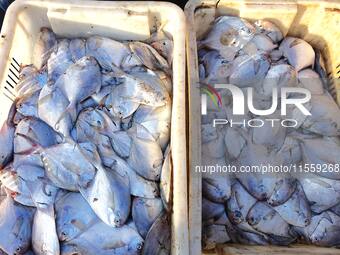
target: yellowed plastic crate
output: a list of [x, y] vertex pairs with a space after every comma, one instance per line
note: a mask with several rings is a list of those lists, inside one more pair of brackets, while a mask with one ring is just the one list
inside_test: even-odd
[[[278, 25], [284, 34], [301, 38], [307, 41], [315, 48], [320, 50], [324, 58], [327, 74], [331, 81], [330, 91], [340, 103], [340, 86], [339, 82], [340, 72], [340, 1], [306, 1], [283, 0], [279, 1], [233, 0], [190, 0], [187, 4], [185, 10], [187, 21], [187, 52], [188, 74], [189, 118], [189, 223], [190, 255], [201, 254], [201, 200], [202, 192], [201, 177], [199, 173], [194, 173], [194, 167], [201, 164], [201, 144], [200, 123], [201, 119], [200, 110], [200, 92], [197, 51], [197, 42], [209, 29], [215, 18], [222, 15], [238, 16], [253, 21], [259, 19], [265, 19], [273, 22]], [[321, 248], [299, 245], [290, 250], [276, 247], [258, 247], [234, 245], [223, 245], [216, 249], [219, 254], [313, 254], [340, 254], [340, 250]]]
[[41, 27], [50, 27], [58, 36], [75, 37], [88, 37], [92, 35], [98, 35], [107, 36], [117, 40], [144, 40], [150, 36], [150, 31], [162, 26], [164, 30], [173, 36], [174, 43], [173, 72], [173, 97], [171, 141], [173, 164], [173, 200], [172, 223], [172, 254], [180, 255], [189, 253], [188, 240], [187, 176], [185, 103], [186, 99], [185, 82], [185, 17], [182, 10], [174, 4], [163, 2], [141, 1], [137, 2], [131, 1], [101, 1], [65, 0], [17, 0], [8, 9], [0, 35], [0, 127], [5, 120], [15, 95], [15, 91], [11, 86], [15, 85], [17, 64], [31, 64], [32, 49]]

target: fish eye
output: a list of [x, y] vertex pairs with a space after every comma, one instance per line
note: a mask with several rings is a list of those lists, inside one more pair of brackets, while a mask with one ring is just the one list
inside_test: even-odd
[[139, 250], [142, 250], [143, 246], [143, 243], [139, 243], [137, 246], [138, 251]]
[[310, 224], [310, 220], [309, 219], [305, 219], [304, 224], [305, 222], [305, 226], [308, 226]]

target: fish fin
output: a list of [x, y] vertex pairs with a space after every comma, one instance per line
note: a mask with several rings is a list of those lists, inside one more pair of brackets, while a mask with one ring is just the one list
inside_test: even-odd
[[21, 152], [15, 154], [20, 155], [31, 154], [40, 153], [43, 148], [36, 140], [26, 135], [21, 133], [17, 133], [16, 135], [24, 138], [32, 145], [32, 148]]
[[76, 104], [74, 103], [70, 103], [64, 111], [60, 116], [56, 122], [54, 129], [55, 128], [56, 128], [61, 120], [66, 117], [67, 114], [70, 114], [70, 116], [73, 122], [74, 121], [77, 119]]
[[301, 40], [297, 38], [295, 39], [290, 43], [289, 48], [291, 48], [301, 43]]

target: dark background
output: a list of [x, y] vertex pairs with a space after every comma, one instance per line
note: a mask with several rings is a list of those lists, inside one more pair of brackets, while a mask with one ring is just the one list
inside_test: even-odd
[[[186, 4], [187, 0], [168, 0], [168, 2], [172, 2], [176, 4], [182, 8], [184, 8], [185, 4]], [[0, 8], [0, 28], [1, 28], [5, 12]], [[3, 2], [7, 2], [7, 0], [0, 0], [0, 2], [5, 3]]]

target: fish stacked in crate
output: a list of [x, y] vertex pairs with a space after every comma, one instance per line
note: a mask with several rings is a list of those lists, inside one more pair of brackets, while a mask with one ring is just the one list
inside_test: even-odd
[[[210, 95], [213, 100], [207, 100], [207, 114], [202, 116], [202, 166], [227, 165], [237, 166], [236, 171], [227, 173], [215, 174], [205, 168], [202, 174], [202, 217], [203, 223], [202, 240], [204, 249], [214, 248], [216, 244], [229, 242], [264, 245], [270, 244], [283, 245], [300, 242], [324, 246], [340, 246], [340, 175], [339, 170], [340, 148], [340, 109], [330, 94], [320, 53], [304, 40], [290, 36], [285, 37], [277, 26], [269, 21], [261, 20], [251, 23], [239, 17], [222, 16], [216, 19], [203, 39], [198, 42], [199, 72], [202, 91]], [[302, 104], [312, 115], [302, 114], [300, 108], [287, 106], [286, 115], [282, 114], [279, 103], [276, 111], [268, 116], [258, 115], [246, 108], [244, 115], [234, 115], [232, 94], [227, 89], [214, 89], [214, 84], [232, 84], [245, 93], [251, 92], [253, 108], [263, 110], [270, 109], [274, 95], [272, 91], [278, 91], [278, 101], [281, 102], [281, 88], [303, 88], [310, 92], [311, 98]], [[283, 166], [292, 166], [292, 170], [285, 173], [277, 172], [267, 173], [252, 171], [245, 173], [240, 170], [242, 166], [261, 166], [259, 165]], [[279, 123], [285, 118], [294, 121], [294, 125], [288, 127]], [[265, 124], [258, 126], [242, 124], [254, 119]], [[288, 93], [288, 99], [300, 98], [298, 94]], [[215, 125], [217, 120], [226, 120], [223, 125]], [[277, 120], [275, 125], [265, 119]]]
[[20, 82], [15, 89], [18, 95], [1, 130], [0, 167], [1, 194], [0, 199], [0, 249], [7, 254], [71, 254], [169, 254], [171, 241], [170, 225], [172, 168], [170, 141], [172, 98], [172, 40], [163, 30], [155, 31], [146, 42], [121, 42], [97, 36], [73, 39], [57, 38], [53, 32], [46, 28], [42, 28], [33, 51], [32, 64], [21, 68]]

